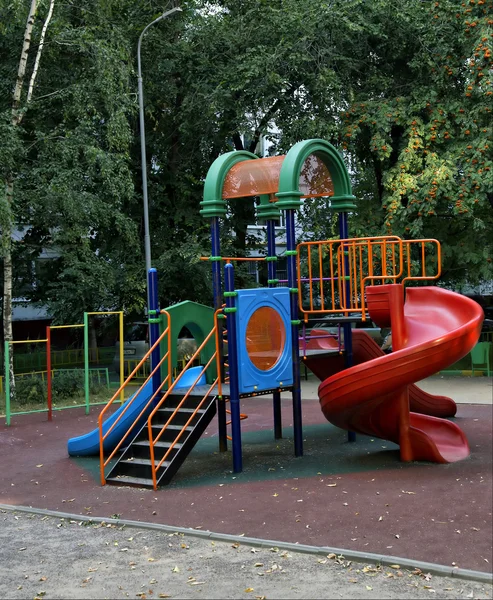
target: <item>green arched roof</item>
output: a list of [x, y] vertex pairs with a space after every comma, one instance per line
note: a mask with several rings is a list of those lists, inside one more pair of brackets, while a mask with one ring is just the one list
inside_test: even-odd
[[[349, 174], [339, 153], [331, 143], [321, 139], [312, 139], [299, 142], [292, 147], [287, 154], [282, 164], [279, 180], [279, 187], [276, 195], [279, 200], [274, 205], [268, 202], [268, 196], [261, 196], [259, 211], [260, 220], [276, 217], [280, 209], [297, 209], [302, 204], [301, 200], [302, 194], [299, 189], [299, 179], [303, 165], [309, 155], [314, 154], [323, 161], [330, 173], [334, 189], [334, 194], [331, 198], [331, 204], [333, 209], [340, 212], [346, 212], [355, 208]], [[205, 217], [219, 217], [227, 213], [226, 202], [222, 197], [223, 187], [226, 176], [233, 166], [237, 163], [258, 158], [255, 154], [245, 151], [232, 151], [217, 158], [210, 167], [205, 182], [200, 214]]]
[[331, 198], [332, 207], [339, 212], [351, 210], [355, 208], [350, 179], [347, 169], [339, 153], [331, 143], [321, 139], [312, 139], [299, 142], [292, 147], [287, 154], [281, 168], [278, 191], [276, 195], [279, 199], [277, 206], [281, 209], [297, 209], [301, 204], [301, 193], [299, 189], [299, 179], [302, 167], [309, 155], [314, 154], [323, 161], [330, 173], [334, 189], [334, 194]]

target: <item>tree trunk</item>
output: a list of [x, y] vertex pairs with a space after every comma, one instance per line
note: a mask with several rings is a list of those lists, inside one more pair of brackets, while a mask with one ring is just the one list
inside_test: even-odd
[[[12, 326], [12, 284], [13, 280], [12, 269], [12, 236], [14, 224], [13, 198], [14, 192], [14, 178], [12, 172], [6, 176], [6, 212], [2, 225], [2, 251], [4, 262], [4, 283], [3, 316], [4, 340], [10, 343], [13, 339]], [[22, 93], [26, 73], [33, 28], [38, 6], [38, 0], [31, 0], [31, 3], [24, 34], [16, 81], [12, 99], [11, 123], [14, 128], [20, 125], [24, 114], [19, 109], [21, 105]], [[48, 14], [42, 29], [40, 41], [36, 55], [34, 68], [30, 79], [26, 103], [26, 107], [31, 99], [35, 84], [47, 28], [53, 12], [55, 0], [50, 0], [50, 4]], [[15, 386], [13, 354], [13, 345], [10, 354], [9, 372], [10, 380], [11, 397], [15, 400]]]
[[[3, 314], [3, 326], [4, 340], [10, 343], [13, 339], [12, 326], [12, 230], [11, 205], [13, 187], [13, 183], [10, 178], [6, 183], [7, 213], [4, 217], [5, 221], [2, 228], [4, 234], [2, 237], [2, 251], [4, 266]], [[11, 345], [10, 349], [9, 374], [5, 373], [5, 378], [8, 376], [10, 380], [10, 388], [11, 398], [15, 400], [15, 384], [13, 354], [13, 346]]]

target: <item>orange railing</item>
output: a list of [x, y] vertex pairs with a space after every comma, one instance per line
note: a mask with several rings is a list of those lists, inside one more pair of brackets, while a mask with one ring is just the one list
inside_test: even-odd
[[[298, 283], [300, 311], [306, 315], [319, 314], [341, 313], [346, 316], [351, 313], [361, 312], [363, 321], [365, 317], [365, 286], [391, 282], [436, 279], [440, 276], [441, 270], [440, 243], [432, 239], [412, 240], [403, 240], [396, 236], [382, 236], [378, 237], [341, 239], [312, 242], [305, 242], [298, 245]], [[432, 265], [434, 273], [429, 273]]]
[[[187, 428], [206, 401], [214, 387], [218, 384], [218, 396], [222, 396], [221, 368], [219, 357], [219, 349], [221, 341], [219, 337], [218, 314], [222, 313], [222, 308], [215, 312], [214, 327], [197, 349], [184, 369], [178, 376], [153, 410], [147, 420], [150, 451], [150, 456], [153, 484], [154, 489], [157, 489], [157, 472], [166, 460], [176, 444], [180, 440]], [[195, 409], [186, 422], [182, 425], [182, 429], [178, 434], [157, 465], [155, 463], [155, 455], [154, 450], [157, 443], [172, 420], [188, 398], [202, 376], [216, 358], [217, 378], [210, 385]], [[185, 394], [162, 428], [155, 438], [152, 429], [152, 420], [160, 408], [179, 383], [180, 379], [193, 363], [196, 357], [198, 357], [214, 334], [216, 349], [209, 361], [205, 364], [197, 377]]]
[[[163, 309], [160, 313], [166, 315], [167, 321], [167, 325], [163, 332], [137, 365], [100, 413], [98, 420], [99, 432], [100, 456], [100, 464], [101, 484], [105, 485], [106, 481], [105, 476], [105, 468], [121, 447], [123, 443], [140, 419], [145, 413], [163, 387], [171, 382], [171, 339], [170, 330], [171, 326], [169, 313]], [[166, 359], [168, 359], [168, 374], [163, 380], [158, 388], [152, 395], [132, 424], [106, 460], [104, 456], [104, 442], [139, 396], [146, 384], [151, 380], [153, 375], [159, 370]], [[144, 383], [127, 403], [125, 407], [105, 433], [103, 433], [103, 427], [104, 417], [120, 394], [130, 383], [141, 367], [167, 335], [167, 351], [162, 357], [159, 362], [150, 373]]]

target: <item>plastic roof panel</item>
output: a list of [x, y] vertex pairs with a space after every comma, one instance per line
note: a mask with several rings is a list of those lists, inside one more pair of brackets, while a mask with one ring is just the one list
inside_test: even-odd
[[[232, 167], [226, 176], [223, 187], [222, 198], [227, 199], [257, 196], [265, 194], [271, 195], [277, 193], [279, 186], [279, 178], [281, 169], [285, 156], [283, 155], [239, 162]], [[329, 171], [323, 161], [314, 154], [310, 154], [304, 163], [299, 177], [299, 189], [304, 198], [330, 196], [334, 194], [333, 185]]]

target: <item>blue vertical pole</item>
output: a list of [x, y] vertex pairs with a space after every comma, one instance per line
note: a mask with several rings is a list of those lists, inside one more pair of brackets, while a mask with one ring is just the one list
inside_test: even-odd
[[303, 449], [302, 418], [300, 376], [299, 352], [298, 311], [298, 294], [296, 293], [297, 279], [295, 220], [295, 212], [293, 208], [286, 211], [286, 248], [288, 279], [288, 285], [292, 293], [290, 295], [292, 351], [293, 371], [293, 425], [295, 452], [295, 456], [303, 456]]
[[232, 264], [225, 264], [225, 285], [226, 305], [225, 312], [227, 316], [228, 344], [230, 396], [232, 439], [233, 470], [236, 474], [242, 471], [242, 449], [241, 436], [240, 413], [239, 383], [238, 378], [238, 363], [237, 340], [236, 315], [237, 308], [234, 293], [234, 268]]
[[[221, 267], [220, 250], [220, 225], [218, 216], [211, 218], [211, 228], [210, 226], [211, 238], [212, 268], [213, 300], [213, 305], [215, 311], [222, 307]], [[227, 437], [226, 408], [224, 398], [219, 398], [217, 403], [218, 419], [218, 426], [219, 448], [220, 452], [227, 451]], [[224, 381], [224, 358], [222, 352], [218, 359], [220, 362], [221, 376]], [[221, 321], [219, 321], [220, 331], [218, 332], [220, 340], [222, 338], [222, 328]]]
[[[159, 310], [158, 285], [157, 271], [154, 267], [148, 270], [149, 308], [148, 306], [149, 329], [149, 341], [151, 347], [158, 339], [160, 334], [159, 329], [159, 321], [160, 323]], [[151, 352], [151, 371], [155, 369], [160, 362], [161, 356], [160, 348], [159, 346]], [[152, 383], [153, 393], [156, 393], [161, 383], [161, 369], [157, 369], [152, 378]], [[170, 356], [167, 360], [171, 360]]]
[[[353, 365], [352, 331], [351, 323], [343, 323], [344, 338], [345, 358], [345, 367], [348, 368]], [[348, 220], [346, 212], [339, 212], [339, 233], [341, 239], [346, 239], [349, 237], [348, 232]], [[344, 269], [347, 277], [349, 274], [349, 262], [348, 255], [344, 254]], [[348, 430], [348, 442], [353, 442], [356, 440], [356, 436], [354, 432]], [[350, 283], [347, 279], [345, 282], [346, 292], [346, 298], [350, 298]]]
[[[275, 242], [276, 238], [275, 229], [275, 220], [271, 219], [267, 221], [267, 246], [268, 260], [267, 264], [268, 276], [268, 288], [276, 287], [277, 283], [276, 275], [277, 269], [275, 252], [276, 248]], [[282, 439], [282, 424], [281, 401], [281, 394], [279, 391], [275, 391], [273, 395], [273, 407], [274, 433], [275, 439]]]
[[220, 231], [219, 218], [214, 216], [211, 220], [211, 225], [210, 229], [211, 235], [212, 270], [213, 297], [214, 309], [216, 310], [221, 307], [222, 303], [221, 274], [220, 248]]

